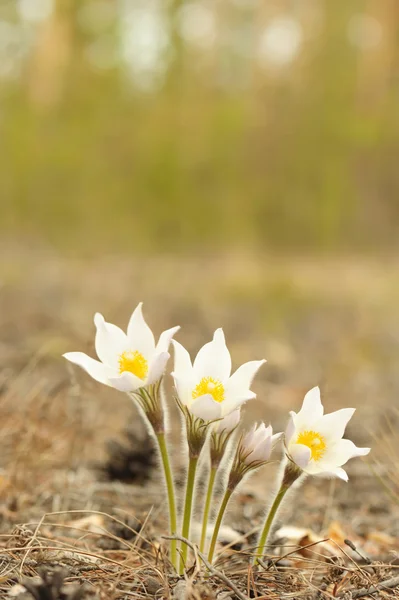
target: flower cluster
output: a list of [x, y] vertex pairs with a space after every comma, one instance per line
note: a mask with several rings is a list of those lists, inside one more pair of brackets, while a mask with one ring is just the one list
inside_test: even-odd
[[[126, 393], [138, 404], [157, 442], [164, 473], [168, 497], [171, 535], [170, 554], [171, 564], [181, 572], [186, 568], [188, 547], [182, 540], [179, 567], [178, 562], [176, 536], [180, 530], [183, 540], [191, 540], [191, 520], [199, 461], [207, 461], [209, 466], [207, 491], [203, 508], [202, 532], [199, 544], [201, 553], [206, 550], [209, 518], [215, 501], [214, 488], [217, 479], [224, 483], [225, 491], [218, 510], [207, 557], [212, 561], [222, 520], [231, 497], [245, 476], [270, 462], [274, 448], [282, 440], [283, 454], [280, 486], [266, 519], [258, 543], [257, 558], [261, 558], [277, 511], [284, 497], [294, 482], [308, 475], [334, 477], [347, 481], [347, 473], [342, 467], [352, 458], [368, 454], [370, 448], [359, 448], [351, 441], [342, 437], [355, 409], [348, 408], [324, 415], [319, 388], [315, 387], [306, 394], [300, 412], [291, 412], [285, 433], [273, 433], [272, 425], [254, 424], [248, 432], [240, 432], [241, 407], [245, 402], [257, 398], [251, 387], [255, 375], [266, 360], [247, 361], [232, 374], [232, 362], [222, 329], [216, 329], [212, 340], [202, 347], [192, 363], [189, 352], [172, 337], [180, 330], [178, 326], [163, 332], [157, 344], [152, 331], [145, 321], [140, 303], [131, 316], [126, 333], [97, 313], [93, 319], [96, 327], [95, 348], [99, 361], [81, 352], [71, 352], [64, 355], [66, 359], [78, 365], [97, 381]], [[166, 437], [165, 414], [166, 408], [162, 388], [162, 379], [170, 356], [169, 349], [171, 342], [174, 348], [174, 369], [172, 373], [176, 392], [175, 398], [183, 420], [188, 452], [188, 465], [183, 515], [177, 514], [174, 481]]]

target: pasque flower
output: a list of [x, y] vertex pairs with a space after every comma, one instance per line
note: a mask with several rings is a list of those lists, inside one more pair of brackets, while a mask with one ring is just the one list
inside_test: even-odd
[[140, 303], [131, 316], [126, 334], [117, 326], [107, 322], [101, 314], [97, 313], [94, 318], [96, 329], [95, 347], [99, 361], [81, 352], [70, 352], [63, 355], [66, 359], [80, 366], [95, 380], [124, 392], [134, 392], [139, 389], [156, 382], [161, 378], [170, 355], [168, 349], [173, 336], [180, 328], [175, 327], [163, 332], [156, 345], [153, 333], [145, 321], [142, 312], [142, 303]]
[[249, 432], [240, 438], [234, 457], [233, 463], [228, 477], [227, 488], [224, 494], [217, 516], [208, 554], [208, 560], [212, 562], [219, 530], [222, 523], [227, 506], [233, 493], [244, 477], [250, 472], [268, 463], [275, 444], [282, 435], [282, 433], [273, 435], [272, 425], [266, 427], [263, 422], [259, 425], [255, 424]]
[[245, 402], [256, 397], [255, 393], [250, 390], [250, 386], [256, 373], [265, 360], [247, 362], [240, 367], [231, 376], [231, 356], [225, 342], [224, 334], [222, 329], [217, 329], [214, 334], [213, 340], [201, 347], [192, 365], [189, 353], [179, 342], [173, 341], [175, 352], [175, 365], [173, 375], [180, 402], [195, 416], [206, 421], [222, 418], [234, 411]]
[[348, 460], [357, 456], [363, 456], [369, 454], [370, 448], [359, 448], [351, 441], [343, 438], [346, 426], [355, 412], [354, 408], [345, 408], [326, 415], [321, 401], [319, 387], [314, 387], [305, 396], [301, 410], [297, 413], [292, 411], [285, 435], [285, 441], [287, 460], [279, 489], [269, 510], [258, 542], [258, 547], [255, 562], [263, 556], [271, 528], [283, 500], [295, 481], [299, 480], [304, 473], [313, 475], [337, 477], [347, 481], [348, 477], [346, 472], [342, 467]]
[[266, 427], [264, 423], [259, 424], [255, 424], [250, 431], [241, 437], [238, 443], [232, 467], [229, 476], [228, 487], [232, 492], [247, 473], [263, 465], [269, 461], [273, 450], [277, 442], [283, 434], [279, 433], [273, 435], [273, 430], [271, 425]]
[[[226, 417], [235, 411], [246, 401], [257, 396], [249, 389], [253, 378], [260, 367], [265, 361], [254, 361], [244, 364], [231, 376], [231, 356], [225, 342], [224, 331], [220, 328], [215, 331], [212, 341], [204, 345], [199, 351], [193, 364], [187, 351], [182, 345], [174, 341], [175, 357], [175, 365], [173, 375], [177, 392], [179, 406], [185, 419], [189, 456], [189, 461], [183, 517], [182, 537], [189, 538], [194, 488], [198, 460], [206, 439], [207, 430], [211, 422]], [[218, 463], [222, 457], [229, 437], [223, 433], [211, 435], [211, 478], [215, 476]], [[183, 543], [181, 557], [181, 572], [187, 557], [187, 545]], [[209, 481], [207, 497], [207, 507], [212, 493], [213, 480]], [[206, 507], [201, 545], [204, 543], [204, 533], [208, 516]], [[231, 423], [227, 423], [232, 433]]]
[[282, 433], [273, 434], [273, 430], [270, 424], [267, 428], [263, 422], [259, 425], [255, 424], [251, 430], [243, 438], [240, 443], [241, 460], [248, 466], [254, 465], [258, 465], [269, 460], [274, 446], [281, 437]]
[[305, 396], [301, 410], [297, 413], [292, 411], [285, 435], [285, 441], [288, 457], [303, 471], [311, 475], [335, 476], [347, 482], [348, 478], [346, 471], [341, 467], [351, 458], [367, 455], [371, 448], [359, 448], [351, 441], [347, 439], [342, 439], [347, 425], [356, 410], [352, 408], [346, 408], [324, 415], [324, 409], [321, 402], [319, 387], [314, 387]]
[[[96, 360], [81, 352], [71, 352], [63, 355], [66, 359], [80, 366], [93, 378], [99, 382], [127, 393], [138, 402], [143, 411], [157, 441], [165, 478], [168, 498], [171, 536], [177, 533], [177, 517], [174, 484], [165, 435], [165, 421], [161, 390], [161, 379], [170, 355], [168, 351], [171, 339], [180, 327], [175, 327], [163, 332], [156, 345], [153, 333], [145, 321], [142, 312], [142, 302], [134, 311], [130, 319], [126, 334], [119, 327], [107, 322], [101, 314], [95, 313], [94, 322], [96, 327], [95, 348], [99, 360]], [[172, 539], [170, 543], [171, 552], [170, 556], [172, 564], [177, 568], [177, 552], [176, 540]]]

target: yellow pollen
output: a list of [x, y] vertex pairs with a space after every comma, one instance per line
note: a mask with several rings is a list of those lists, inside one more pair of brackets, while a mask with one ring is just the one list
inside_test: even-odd
[[325, 438], [317, 432], [311, 430], [307, 430], [300, 433], [295, 443], [304, 445], [310, 448], [311, 452], [311, 458], [315, 461], [320, 460], [323, 456], [326, 450], [326, 445]]
[[122, 353], [119, 357], [119, 373], [127, 372], [131, 373], [140, 379], [144, 380], [148, 373], [148, 362], [140, 352], [136, 351], [127, 351]]
[[192, 393], [192, 398], [195, 399], [203, 395], [208, 394], [212, 395], [215, 401], [221, 403], [224, 399], [225, 392], [223, 384], [218, 380], [211, 377], [204, 377], [200, 381], [195, 388]]

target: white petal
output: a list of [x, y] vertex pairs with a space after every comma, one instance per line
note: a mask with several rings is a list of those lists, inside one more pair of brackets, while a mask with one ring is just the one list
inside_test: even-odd
[[242, 445], [245, 449], [248, 452], [253, 451], [255, 446], [253, 442], [255, 433], [256, 432], [257, 424], [255, 423], [252, 427], [245, 435], [242, 440]]
[[237, 397], [231, 396], [225, 397], [225, 399], [222, 403], [222, 411], [223, 415], [229, 414], [235, 410], [249, 400], [256, 399], [256, 394], [248, 390], [247, 394], [241, 397]]
[[111, 376], [115, 376], [116, 370], [113, 369], [81, 352], [70, 352], [63, 355], [67, 360], [81, 367], [95, 380], [106, 385], [111, 385], [109, 378]]
[[234, 402], [222, 402], [221, 405], [222, 416], [224, 417], [230, 414], [231, 412], [236, 410], [240, 408], [247, 400], [248, 399], [239, 399]]
[[260, 423], [257, 428], [254, 434], [253, 438], [253, 442], [254, 448], [262, 441], [266, 439], [267, 437], [271, 436], [271, 432], [269, 428], [266, 428], [265, 424], [264, 423]]
[[240, 366], [229, 379], [225, 387], [226, 393], [231, 394], [234, 396], [243, 396], [250, 388], [253, 380], [258, 370], [267, 360], [260, 360], [258, 361], [250, 361]]
[[348, 476], [345, 470], [339, 467], [338, 467], [322, 473], [320, 473], [320, 475], [328, 477], [330, 476], [339, 478], [346, 482], [349, 480]]
[[248, 462], [259, 461], [268, 461], [270, 457], [272, 449], [272, 442], [271, 435], [258, 443], [254, 450], [250, 455], [247, 460]]
[[296, 416], [295, 412], [291, 411], [290, 414], [290, 418], [287, 425], [285, 433], [285, 442], [287, 446], [290, 442], [295, 433], [296, 427], [295, 429], [295, 424], [294, 420]]
[[160, 336], [158, 343], [155, 349], [157, 353], [166, 352], [168, 352], [170, 344], [171, 341], [174, 335], [180, 330], [180, 326], [176, 326], [163, 332]]
[[224, 432], [228, 433], [232, 431], [238, 424], [240, 420], [240, 408], [237, 409], [229, 414], [216, 424], [215, 433], [219, 433]]
[[200, 418], [206, 421], [211, 420], [217, 419], [221, 417], [221, 407], [220, 403], [216, 402], [210, 394], [206, 394], [195, 399], [189, 408], [190, 412], [195, 416]]
[[297, 415], [295, 419], [295, 425], [301, 427], [296, 423], [299, 422], [312, 423], [322, 417], [324, 412], [323, 406], [321, 402], [320, 395], [320, 391], [319, 387], [313, 387], [310, 391], [306, 393], [301, 409]]
[[345, 408], [323, 416], [315, 426], [315, 429], [321, 434], [326, 437], [327, 440], [339, 440], [343, 437], [347, 424], [355, 412], [355, 408]]
[[120, 328], [113, 324], [106, 322], [100, 313], [95, 313], [94, 322], [97, 330], [96, 332], [95, 345], [96, 351], [99, 358], [103, 363], [116, 368], [118, 367], [119, 356], [125, 351], [129, 349], [129, 343], [126, 335]]
[[159, 380], [162, 376], [165, 370], [168, 361], [170, 357], [169, 353], [165, 351], [159, 354], [156, 354], [151, 362], [149, 367], [149, 371], [146, 383], [149, 385]]
[[155, 350], [155, 340], [152, 331], [145, 321], [142, 312], [142, 303], [140, 303], [134, 311], [131, 317], [128, 325], [127, 334], [132, 351], [138, 351], [148, 360], [153, 354]]
[[192, 365], [190, 356], [188, 352], [180, 343], [175, 340], [171, 340], [174, 348], [174, 368], [173, 375], [178, 378], [191, 378], [193, 373]]
[[131, 373], [126, 371], [119, 376], [110, 378], [111, 385], [118, 390], [124, 392], [133, 392], [142, 387], [144, 384], [143, 380], [140, 379]]
[[301, 444], [291, 444], [289, 448], [289, 453], [292, 459], [300, 468], [305, 469], [308, 467], [311, 457], [311, 451], [309, 447]]
[[216, 330], [212, 341], [206, 344], [200, 349], [194, 362], [194, 368], [195, 376], [199, 381], [204, 377], [212, 377], [224, 383], [229, 378], [231, 370], [231, 358], [230, 353], [226, 345], [223, 331], [221, 328]]
[[194, 385], [192, 379], [185, 377], [177, 377], [175, 373], [172, 373], [178, 397], [180, 401], [183, 405], [190, 406], [193, 401], [192, 394], [193, 389]]
[[325, 459], [328, 462], [330, 462], [339, 467], [343, 465], [352, 458], [360, 456], [365, 456], [370, 452], [370, 448], [359, 448], [351, 441], [346, 439], [342, 439], [333, 446], [326, 452]]

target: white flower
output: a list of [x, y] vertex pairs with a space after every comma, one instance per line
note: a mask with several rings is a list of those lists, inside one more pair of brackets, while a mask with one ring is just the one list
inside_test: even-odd
[[250, 432], [245, 435], [240, 444], [241, 448], [240, 450], [243, 461], [248, 465], [259, 462], [265, 462], [269, 460], [274, 446], [277, 441], [282, 435], [282, 433], [273, 434], [273, 430], [270, 424], [267, 428], [263, 422], [259, 426], [255, 424]]
[[213, 340], [202, 347], [199, 351], [192, 366], [189, 354], [185, 348], [177, 342], [173, 341], [175, 352], [175, 366], [173, 375], [180, 402], [187, 407], [194, 416], [207, 420], [212, 420], [227, 416], [245, 402], [257, 396], [249, 388], [256, 373], [265, 360], [247, 362], [236, 370], [231, 377], [231, 356], [225, 342], [224, 334], [222, 329], [217, 329], [214, 334]]
[[320, 389], [316, 386], [306, 394], [301, 410], [297, 414], [292, 411], [285, 435], [285, 443], [289, 457], [305, 472], [312, 475], [334, 476], [347, 481], [348, 477], [346, 472], [341, 467], [351, 458], [367, 455], [371, 449], [367, 448], [359, 448], [351, 441], [343, 438], [346, 426], [356, 410], [352, 408], [342, 409], [324, 416], [324, 409], [320, 399]]
[[95, 348], [100, 361], [96, 360], [81, 352], [71, 352], [63, 355], [66, 359], [80, 366], [95, 380], [124, 392], [133, 392], [140, 388], [154, 383], [159, 380], [163, 373], [170, 356], [168, 350], [173, 335], [178, 331], [180, 327], [175, 327], [162, 333], [157, 344], [155, 344], [154, 335], [144, 319], [142, 313], [142, 303], [140, 303], [131, 316], [126, 334], [118, 327], [105, 321], [103, 316], [97, 312], [94, 318], [96, 329]]
[[232, 432], [236, 428], [239, 423], [240, 419], [240, 407], [229, 414], [225, 417], [215, 423], [213, 431], [216, 434], [221, 434], [223, 433], [228, 434]]

